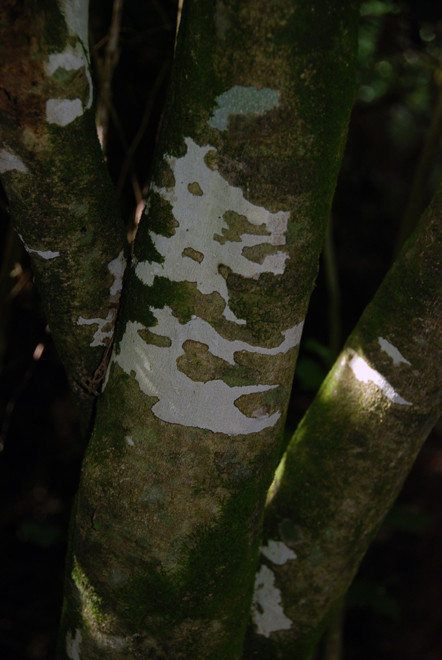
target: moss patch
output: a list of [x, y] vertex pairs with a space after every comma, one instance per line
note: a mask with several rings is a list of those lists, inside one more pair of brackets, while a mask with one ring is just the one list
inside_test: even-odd
[[245, 246], [242, 251], [242, 254], [248, 259], [256, 263], [262, 264], [267, 256], [276, 254], [280, 251], [280, 247], [269, 244], [263, 244], [252, 246]]
[[196, 181], [188, 184], [188, 189], [190, 193], [196, 196], [201, 196], [204, 194], [199, 184]]
[[263, 235], [269, 235], [270, 233], [267, 229], [265, 224], [257, 225], [252, 224], [247, 220], [246, 216], [240, 215], [233, 211], [227, 211], [223, 214], [223, 218], [227, 225], [227, 229], [225, 228], [222, 229], [222, 235], [214, 235], [213, 239], [224, 245], [227, 241], [242, 242], [242, 234]]

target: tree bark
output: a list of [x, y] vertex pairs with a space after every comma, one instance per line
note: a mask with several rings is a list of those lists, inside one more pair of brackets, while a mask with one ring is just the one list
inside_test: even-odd
[[327, 621], [353, 579], [361, 560], [387, 512], [396, 498], [420, 448], [442, 412], [442, 381], [441, 372], [442, 336], [442, 191], [441, 186], [420, 224], [364, 313], [295, 433], [283, 461], [266, 513], [260, 566], [257, 573], [252, 618], [244, 657], [309, 659]]
[[94, 123], [92, 78], [90, 73], [87, 32], [88, 1], [52, 0], [42, 3], [30, 0], [20, 3], [4, 0], [0, 12], [0, 174], [9, 202], [12, 221], [29, 254], [46, 316], [57, 348], [68, 374], [79, 410], [84, 431], [89, 427], [95, 398], [101, 388], [118, 308], [125, 264], [125, 236], [114, 192], [100, 148]]
[[282, 431], [301, 331], [317, 269], [317, 264], [343, 149], [353, 95], [358, 3], [294, 2], [189, 0], [185, 3], [179, 31], [172, 82], [146, 214], [139, 229], [106, 387], [99, 401], [94, 433], [85, 459], [72, 532], [59, 658], [204, 658], [239, 659], [249, 613], [265, 497], [282, 450]]

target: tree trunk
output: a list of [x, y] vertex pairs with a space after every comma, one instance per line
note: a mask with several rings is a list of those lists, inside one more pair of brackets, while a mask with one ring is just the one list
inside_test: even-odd
[[266, 492], [283, 449], [282, 432], [302, 327], [317, 270], [317, 264], [341, 158], [353, 95], [357, 16], [357, 3], [293, 2], [187, 0], [179, 31], [171, 89], [163, 122], [147, 213], [142, 221], [127, 282], [116, 343], [104, 392], [99, 401], [95, 428], [85, 460], [72, 531], [59, 658], [240, 658], [250, 608]]
[[245, 657], [308, 659], [331, 613], [346, 591], [374, 535], [399, 492], [421, 446], [442, 412], [442, 379], [440, 365], [442, 346], [442, 190], [441, 186], [414, 235], [409, 241], [364, 313], [295, 433], [283, 461], [266, 513], [260, 566], [256, 575], [254, 604]]
[[56, 346], [66, 368], [80, 413], [82, 426], [85, 433], [90, 425], [95, 398], [101, 387], [114, 330], [125, 265], [125, 235], [114, 193], [97, 137], [92, 106], [93, 93], [89, 62], [87, 31], [88, 1], [48, 0], [43, 3], [27, 0], [19, 5], [11, 0], [4, 0], [0, 10], [0, 175], [9, 201], [11, 217], [29, 255], [45, 312]]

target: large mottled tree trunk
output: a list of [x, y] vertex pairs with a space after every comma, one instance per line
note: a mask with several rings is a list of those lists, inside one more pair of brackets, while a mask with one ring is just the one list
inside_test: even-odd
[[329, 2], [191, 1], [184, 3], [171, 86], [146, 213], [141, 224], [126, 285], [117, 338], [105, 389], [99, 401], [95, 428], [85, 460], [72, 532], [66, 598], [59, 657], [97, 658], [241, 658], [244, 633], [249, 616], [265, 498], [283, 448], [282, 431], [299, 343], [340, 162], [353, 95], [357, 7], [352, 1], [338, 7]]

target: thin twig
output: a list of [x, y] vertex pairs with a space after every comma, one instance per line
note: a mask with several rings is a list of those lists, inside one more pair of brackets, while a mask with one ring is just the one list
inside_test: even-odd
[[16, 264], [20, 262], [24, 251], [23, 245], [14, 229], [9, 225], [1, 261], [0, 276], [0, 371], [3, 364], [3, 357], [6, 347], [6, 341], [5, 337], [9, 319], [9, 308], [11, 299], [16, 296], [18, 286], [22, 287], [27, 284], [29, 280], [22, 275], [23, 271], [19, 270], [21, 275], [15, 286], [12, 273]]
[[[176, 36], [178, 33], [179, 27], [180, 25], [182, 12], [183, 6], [183, 0], [178, 0], [177, 18], [176, 23]], [[175, 42], [176, 44], [176, 39]]]
[[[137, 177], [133, 160], [129, 158], [127, 166], [131, 173], [131, 183], [135, 200], [135, 206], [134, 217], [136, 217], [138, 210], [144, 199], [143, 192]], [[118, 116], [114, 107], [111, 103], [110, 108], [113, 123], [122, 146], [126, 153], [127, 154], [130, 148], [127, 143], [125, 135]], [[137, 226], [136, 222], [131, 221], [128, 225], [128, 239], [129, 243], [132, 243], [135, 236]], [[120, 197], [121, 192], [117, 186], [117, 192]]]
[[324, 635], [322, 646], [321, 660], [343, 660], [343, 629], [345, 609], [344, 601], [342, 602], [331, 620], [328, 628]]
[[123, 0], [114, 0], [112, 16], [106, 48], [106, 50], [100, 83], [100, 89], [97, 104], [96, 122], [102, 148], [106, 154], [108, 127], [109, 129], [109, 113], [110, 101], [112, 93], [112, 81], [115, 69], [119, 59], [119, 50], [118, 46], [123, 6]]
[[124, 185], [129, 171], [131, 169], [134, 155], [146, 131], [151, 119], [152, 111], [160, 89], [165, 79], [170, 67], [170, 60], [165, 60], [160, 69], [153, 85], [138, 129], [130, 145], [126, 150], [126, 155], [121, 168], [119, 177], [116, 188], [120, 195]]
[[341, 303], [341, 298], [333, 236], [333, 231], [332, 218], [331, 216], [327, 226], [323, 251], [323, 256], [328, 294], [328, 315], [329, 337], [329, 347], [335, 357], [341, 348], [341, 315], [340, 311]]
[[440, 149], [440, 139], [442, 131], [442, 68], [436, 72], [435, 78], [438, 89], [437, 96], [433, 111], [429, 128], [424, 141], [416, 168], [405, 211], [395, 246], [394, 255], [397, 256], [403, 244], [416, 226], [420, 216], [427, 203], [428, 187], [428, 182]]

